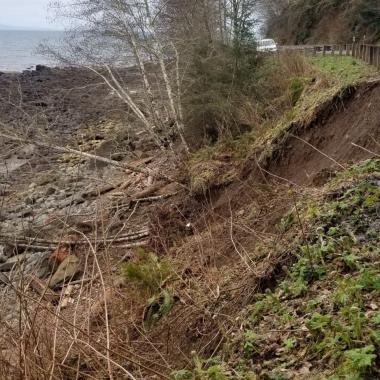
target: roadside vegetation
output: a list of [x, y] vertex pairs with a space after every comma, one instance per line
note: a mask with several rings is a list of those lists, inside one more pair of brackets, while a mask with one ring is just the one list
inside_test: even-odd
[[256, 72], [255, 92], [257, 96], [254, 117], [248, 121], [249, 128], [247, 132], [232, 136], [228, 134], [223, 135], [215, 144], [209, 144], [192, 154], [188, 166], [193, 191], [197, 192], [205, 190], [211, 182], [221, 183], [230, 181], [232, 176], [232, 169], [220, 177], [221, 167], [227, 166], [222, 162], [226, 156], [236, 165], [255, 151], [262, 150], [261, 161], [270, 157], [275, 146], [274, 141], [279, 140], [294, 122], [307, 123], [312, 120], [318, 107], [336, 97], [343, 97], [348, 88], [377, 75], [377, 69], [351, 57], [308, 56], [295, 52], [285, 52], [276, 57], [266, 57]]

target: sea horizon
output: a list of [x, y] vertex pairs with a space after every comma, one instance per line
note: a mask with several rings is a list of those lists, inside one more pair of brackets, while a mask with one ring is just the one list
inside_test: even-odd
[[17, 29], [0, 29], [0, 72], [21, 72], [25, 70], [35, 69], [37, 65], [55, 66], [58, 64], [48, 57], [43, 55], [38, 52], [38, 46], [44, 42], [57, 42], [62, 36], [64, 31], [54, 30], [43, 30], [31, 29], [27, 30]]

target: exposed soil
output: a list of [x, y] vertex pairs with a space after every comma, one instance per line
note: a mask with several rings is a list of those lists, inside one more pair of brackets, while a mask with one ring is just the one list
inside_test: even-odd
[[331, 170], [339, 168], [339, 164], [344, 166], [349, 163], [368, 158], [380, 154], [380, 83], [376, 82], [363, 84], [347, 99], [334, 105], [337, 109], [326, 118], [320, 118], [307, 127], [292, 131], [294, 136], [289, 136], [281, 148], [281, 152], [270, 164], [268, 170], [274, 174], [300, 185], [316, 185], [325, 183]]

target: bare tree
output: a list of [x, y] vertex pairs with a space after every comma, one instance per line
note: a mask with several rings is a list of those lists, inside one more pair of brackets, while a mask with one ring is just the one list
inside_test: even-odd
[[[184, 125], [180, 110], [178, 78], [178, 56], [168, 35], [161, 33], [157, 17], [160, 11], [159, 1], [137, 0], [82, 0], [69, 3], [63, 2], [56, 2], [54, 6], [59, 16], [77, 19], [77, 26], [69, 29], [63, 48], [44, 50], [67, 64], [84, 66], [99, 75], [115, 94], [127, 105], [161, 149], [171, 146], [170, 138], [178, 134], [182, 146], [187, 152], [189, 149], [184, 136]], [[127, 66], [133, 74], [132, 85], [125, 81], [120, 74], [121, 69]]]
[[[177, 136], [184, 150], [188, 153], [189, 147], [185, 137], [185, 122], [182, 102], [184, 93], [191, 87], [187, 84], [197, 79], [187, 76], [187, 68], [196, 53], [197, 46], [207, 43], [211, 52], [217, 50], [221, 46], [232, 47], [237, 58], [241, 53], [241, 49], [252, 36], [256, 12], [259, 0], [74, 0], [68, 2], [59, 0], [54, 5], [58, 16], [77, 20], [74, 27], [69, 28], [64, 49], [48, 49], [49, 52], [68, 64], [84, 66], [96, 73], [112, 91], [117, 96], [126, 104], [155, 142], [162, 150], [173, 146], [173, 141]], [[125, 80], [126, 67], [129, 67], [130, 78]], [[235, 69], [238, 63], [236, 58]]]

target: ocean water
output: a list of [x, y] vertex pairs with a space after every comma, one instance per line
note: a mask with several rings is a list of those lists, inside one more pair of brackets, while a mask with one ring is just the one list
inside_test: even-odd
[[47, 41], [54, 42], [59, 40], [62, 35], [62, 32], [54, 31], [16, 31], [0, 30], [0, 71], [14, 71], [18, 72], [27, 69], [34, 68], [37, 64], [41, 64], [49, 66], [56, 66], [55, 62], [37, 52], [37, 49], [40, 43]]

